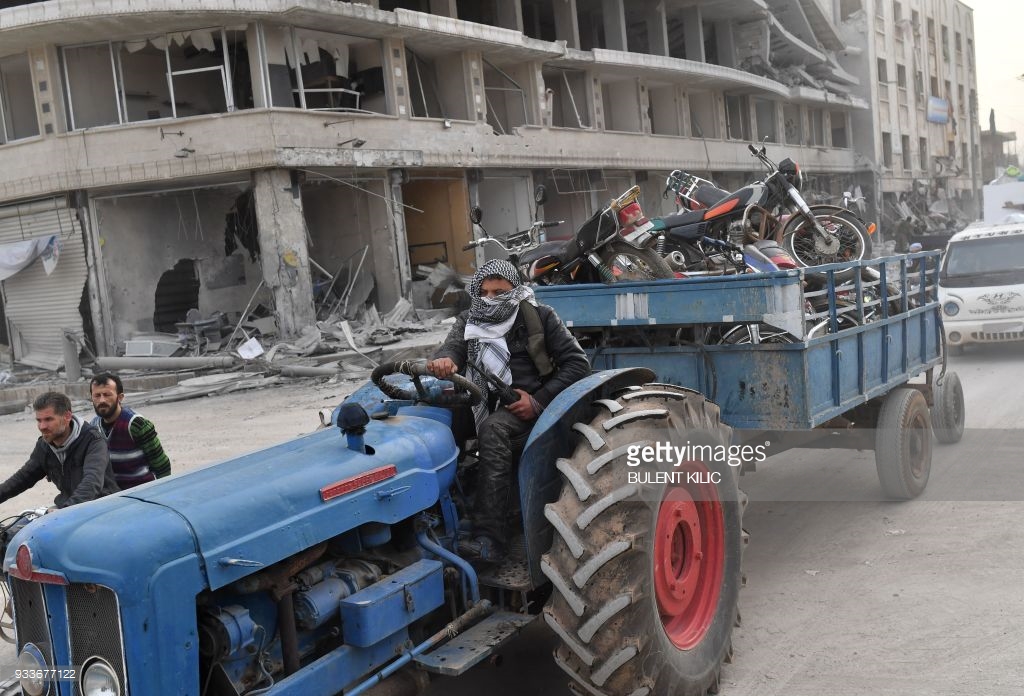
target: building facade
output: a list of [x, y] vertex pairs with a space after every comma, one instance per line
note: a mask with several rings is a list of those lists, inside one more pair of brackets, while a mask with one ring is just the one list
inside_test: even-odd
[[870, 110], [853, 114], [854, 148], [868, 160], [876, 178], [874, 187], [880, 194], [877, 213], [882, 229], [891, 228], [910, 215], [918, 225], [932, 224], [941, 214], [973, 221], [980, 213], [981, 162], [973, 10], [957, 0], [836, 0], [837, 21], [850, 50], [841, 55], [841, 62], [861, 80], [857, 93], [873, 105]]
[[[764, 140], [773, 159], [789, 156], [802, 165], [812, 197], [837, 202], [844, 191], [861, 190], [869, 205], [943, 166], [966, 162], [972, 146], [968, 101], [975, 105], [970, 11], [958, 3], [935, 0], [904, 3], [901, 16], [933, 19], [949, 56], [931, 39], [896, 38], [880, 29], [894, 5], [851, 9], [851, 0], [376, 0], [360, 3], [325, 0], [53, 0], [0, 6], [0, 246], [49, 234], [61, 238], [59, 262], [49, 275], [36, 263], [2, 282], [8, 340], [20, 362], [52, 367], [60, 363], [62, 332], [86, 336], [100, 354], [113, 354], [135, 333], [174, 330], [189, 308], [237, 316], [255, 301], [275, 313], [283, 335], [293, 335], [315, 321], [324, 283], [358, 258], [360, 273], [373, 279], [372, 301], [383, 311], [411, 294], [418, 266], [439, 261], [468, 274], [485, 253], [461, 251], [473, 234], [468, 209], [479, 204], [492, 236], [526, 228], [535, 215], [532, 188], [544, 183], [550, 193], [542, 217], [566, 222], [548, 236], [566, 236], [606, 201], [638, 183], [648, 214], [668, 213], [675, 207], [661, 196], [667, 172], [679, 168], [713, 178], [724, 188], [737, 188], [760, 174], [746, 144]], [[919, 73], [928, 94], [963, 95], [951, 101], [958, 132], [928, 122], [914, 80]], [[883, 87], [878, 71], [882, 61], [911, 82]], [[970, 175], [957, 168], [950, 190], [970, 190]], [[927, 139], [927, 154], [906, 156]]]

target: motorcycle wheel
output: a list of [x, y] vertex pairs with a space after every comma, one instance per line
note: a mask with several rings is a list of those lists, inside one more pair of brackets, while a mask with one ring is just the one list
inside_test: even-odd
[[614, 282], [651, 280], [676, 278], [675, 273], [664, 259], [654, 249], [638, 249], [622, 242], [614, 241], [606, 245], [601, 251], [600, 256], [601, 260], [614, 276]]
[[816, 218], [826, 230], [838, 237], [840, 244], [836, 253], [824, 253], [816, 249], [816, 236], [812, 227], [805, 219], [799, 216], [792, 218], [783, 233], [783, 248], [790, 253], [798, 264], [805, 267], [859, 260], [869, 257], [870, 239], [865, 226], [851, 214], [847, 215], [830, 213], [816, 215]]
[[749, 325], [743, 324], [728, 329], [716, 340], [712, 339], [709, 343], [716, 343], [722, 345], [749, 345], [772, 344], [789, 344], [799, 342], [799, 338], [784, 330], [765, 324]]

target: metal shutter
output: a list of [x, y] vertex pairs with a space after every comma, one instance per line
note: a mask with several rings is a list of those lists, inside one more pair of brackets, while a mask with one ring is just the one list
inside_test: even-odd
[[63, 197], [13, 206], [0, 207], [0, 245], [58, 233], [61, 242], [59, 260], [52, 274], [47, 276], [41, 263], [37, 261], [1, 283], [6, 315], [11, 329], [10, 338], [16, 361], [25, 364], [55, 370], [63, 364], [62, 329], [82, 335], [83, 325], [79, 307], [87, 276], [87, 264], [82, 231], [75, 211], [69, 208]]

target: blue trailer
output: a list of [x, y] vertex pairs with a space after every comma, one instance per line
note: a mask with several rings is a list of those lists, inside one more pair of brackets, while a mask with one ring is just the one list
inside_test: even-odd
[[[935, 375], [943, 363], [940, 309], [924, 288], [909, 294], [905, 259], [876, 263], [878, 281], [864, 280], [857, 264], [823, 268], [824, 286], [811, 293], [802, 272], [640, 283], [542, 288], [537, 298], [555, 308], [589, 351], [596, 371], [553, 399], [522, 446], [514, 524], [522, 531], [506, 563], [478, 570], [454, 553], [476, 463], [471, 448], [451, 434], [453, 391], [474, 396], [468, 380], [436, 381], [417, 363], [390, 363], [335, 410], [327, 427], [291, 442], [20, 523], [5, 532], [4, 568], [11, 594], [22, 687], [27, 694], [238, 696], [242, 694], [416, 694], [433, 677], [456, 677], [482, 661], [538, 618], [559, 638], [554, 658], [577, 693], [616, 696], [703, 694], [717, 690], [722, 664], [731, 658], [744, 539], [739, 475], [765, 432], [801, 438], [788, 443], [812, 447], [821, 433], [843, 430], [854, 447], [874, 447], [882, 488], [894, 498], [911, 498], [927, 484], [933, 428], [940, 441], [956, 441], [963, 429], [963, 397], [955, 374]], [[853, 277], [853, 291], [831, 282]]]

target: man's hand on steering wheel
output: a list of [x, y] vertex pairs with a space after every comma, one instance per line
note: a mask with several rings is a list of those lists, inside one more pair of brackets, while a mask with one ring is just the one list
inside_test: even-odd
[[427, 362], [427, 370], [436, 377], [441, 379], [445, 379], [458, 372], [459, 368], [451, 358], [438, 358]]

